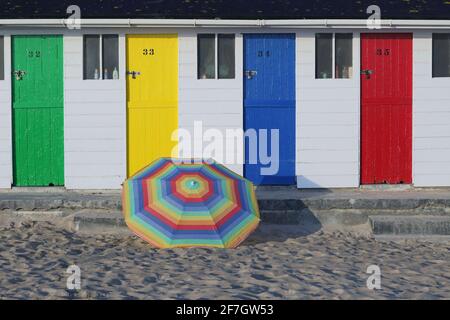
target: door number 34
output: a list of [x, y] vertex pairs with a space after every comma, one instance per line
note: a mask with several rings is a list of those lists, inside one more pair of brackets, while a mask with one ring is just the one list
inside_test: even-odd
[[271, 54], [270, 51], [264, 51], [266, 52], [262, 51], [258, 51], [258, 57], [264, 57], [265, 54], [266, 57], [270, 57]]

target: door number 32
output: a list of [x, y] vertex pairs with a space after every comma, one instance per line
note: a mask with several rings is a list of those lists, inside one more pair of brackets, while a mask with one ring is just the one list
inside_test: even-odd
[[28, 53], [28, 57], [30, 58], [37, 57], [35, 58], [40, 58], [41, 56], [41, 52], [39, 51], [29, 51]]

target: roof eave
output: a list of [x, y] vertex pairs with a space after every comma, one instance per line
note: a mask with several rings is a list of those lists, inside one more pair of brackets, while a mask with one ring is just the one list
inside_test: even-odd
[[[346, 28], [367, 29], [369, 25], [367, 19], [316, 19], [282, 20], [237, 20], [203, 19], [80, 19], [75, 22], [86, 28], [99, 27], [103, 28], [108, 27], [188, 27], [232, 27], [259, 28], [263, 27], [270, 28]], [[402, 29], [406, 28], [423, 29], [436, 29], [441, 28], [446, 29], [450, 29], [450, 20], [394, 20], [381, 20], [379, 26], [383, 29]], [[74, 20], [66, 19], [0, 19], [0, 26], [5, 27], [65, 27], [74, 24]]]

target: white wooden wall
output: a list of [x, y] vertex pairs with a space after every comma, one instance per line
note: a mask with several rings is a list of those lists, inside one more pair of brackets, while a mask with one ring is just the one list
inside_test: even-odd
[[[66, 188], [71, 189], [119, 189], [126, 176], [126, 78], [123, 76], [126, 68], [126, 47], [125, 38], [126, 30], [120, 30], [120, 69], [121, 77], [119, 81], [106, 81], [82, 80], [82, 39], [81, 34], [68, 33], [65, 37], [65, 139], [65, 156]], [[214, 127], [225, 133], [225, 129], [241, 129], [243, 125], [242, 100], [242, 54], [236, 54], [236, 80], [197, 80], [197, 37], [195, 32], [179, 31], [180, 66], [179, 77], [179, 126], [190, 131], [193, 137], [194, 121], [202, 121], [204, 131]], [[175, 33], [179, 30], [166, 30], [145, 29], [133, 32], [146, 34], [163, 33]], [[243, 165], [233, 164], [228, 167], [240, 174], [243, 170]], [[237, 53], [242, 52], [242, 38], [237, 35], [236, 42]], [[241, 156], [243, 161], [243, 146], [239, 146], [236, 157]], [[202, 30], [202, 32], [220, 32], [220, 30]], [[101, 31], [90, 30], [89, 33], [106, 33]], [[196, 158], [203, 155], [193, 153]], [[111, 32], [117, 33], [117, 29]]]
[[[194, 139], [194, 124], [197, 120], [202, 123], [203, 131], [213, 128], [219, 130], [226, 138], [226, 129], [243, 129], [243, 41], [242, 34], [236, 34], [236, 79], [197, 79], [197, 32], [193, 30], [188, 30], [179, 33], [180, 66], [179, 73], [179, 128], [189, 131]], [[239, 174], [243, 174], [244, 146], [236, 140], [227, 142], [235, 143], [236, 147], [231, 155], [236, 161], [227, 163], [224, 153], [218, 151], [216, 160], [224, 159], [223, 163], [229, 168]], [[231, 33], [236, 31], [215, 29], [207, 30], [202, 29], [198, 33]], [[203, 158], [202, 149], [194, 150], [192, 156], [198, 158]], [[199, 143], [199, 137], [195, 137], [195, 143]]]
[[[120, 80], [99, 81], [82, 79], [82, 33], [78, 31], [35, 30], [31, 31], [15, 30], [5, 31], [5, 80], [0, 82], [0, 188], [10, 188], [12, 180], [11, 74], [10, 39], [9, 34], [27, 34], [64, 33], [65, 113], [65, 181], [67, 189], [119, 189], [126, 176], [126, 122], [125, 35], [130, 30], [114, 29], [108, 33], [120, 34]], [[297, 30], [297, 157], [296, 170], [299, 188], [359, 187], [360, 94], [359, 83], [360, 43], [359, 32], [354, 32], [354, 73], [352, 79], [315, 79], [315, 33], [320, 30]], [[413, 156], [414, 186], [450, 186], [450, 78], [432, 78], [432, 48], [431, 31], [415, 31], [414, 36], [414, 145]], [[267, 32], [267, 30], [240, 30], [198, 29], [202, 33], [236, 32], [236, 80], [197, 80], [197, 31], [192, 29], [178, 30], [143, 29], [133, 32], [146, 33], [178, 33], [180, 56], [179, 93], [179, 126], [193, 132], [194, 121], [202, 121], [203, 129], [213, 128], [221, 130], [243, 128], [243, 32]], [[229, 168], [241, 174], [243, 170], [242, 164], [231, 164]], [[243, 161], [243, 146], [238, 146], [234, 152]], [[106, 33], [99, 30], [83, 31], [91, 33]], [[294, 32], [280, 29], [275, 32]]]
[[299, 32], [297, 43], [297, 152], [296, 166], [297, 182], [299, 188], [359, 187], [360, 177], [359, 161], [360, 115], [360, 81], [359, 70], [360, 42], [359, 33], [354, 33], [353, 44], [353, 75], [351, 79], [315, 79], [315, 33], [320, 32], [350, 32], [335, 30], [306, 30]]
[[[126, 93], [125, 64], [125, 37], [122, 32], [119, 36], [119, 66], [120, 76], [119, 80], [83, 80], [83, 36], [78, 33], [68, 32], [64, 38], [65, 99], [65, 186], [69, 189], [120, 189], [123, 182], [126, 178]], [[93, 33], [107, 33], [104, 31], [89, 31]], [[108, 33], [117, 33], [117, 31], [109, 31]]]
[[12, 137], [11, 96], [11, 43], [9, 35], [4, 35], [4, 63], [5, 67], [4, 69], [5, 75], [4, 80], [0, 80], [0, 188], [10, 188], [12, 183]]
[[413, 106], [414, 110], [413, 114], [414, 120], [414, 150], [413, 154], [414, 170], [414, 185], [417, 187], [427, 187], [450, 186], [450, 78], [432, 78], [432, 32], [419, 31], [414, 33], [414, 101]]

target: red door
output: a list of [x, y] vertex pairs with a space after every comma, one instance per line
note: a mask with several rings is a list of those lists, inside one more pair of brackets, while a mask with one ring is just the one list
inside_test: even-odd
[[361, 41], [361, 130], [361, 184], [412, 184], [412, 34], [387, 34], [361, 34]]

